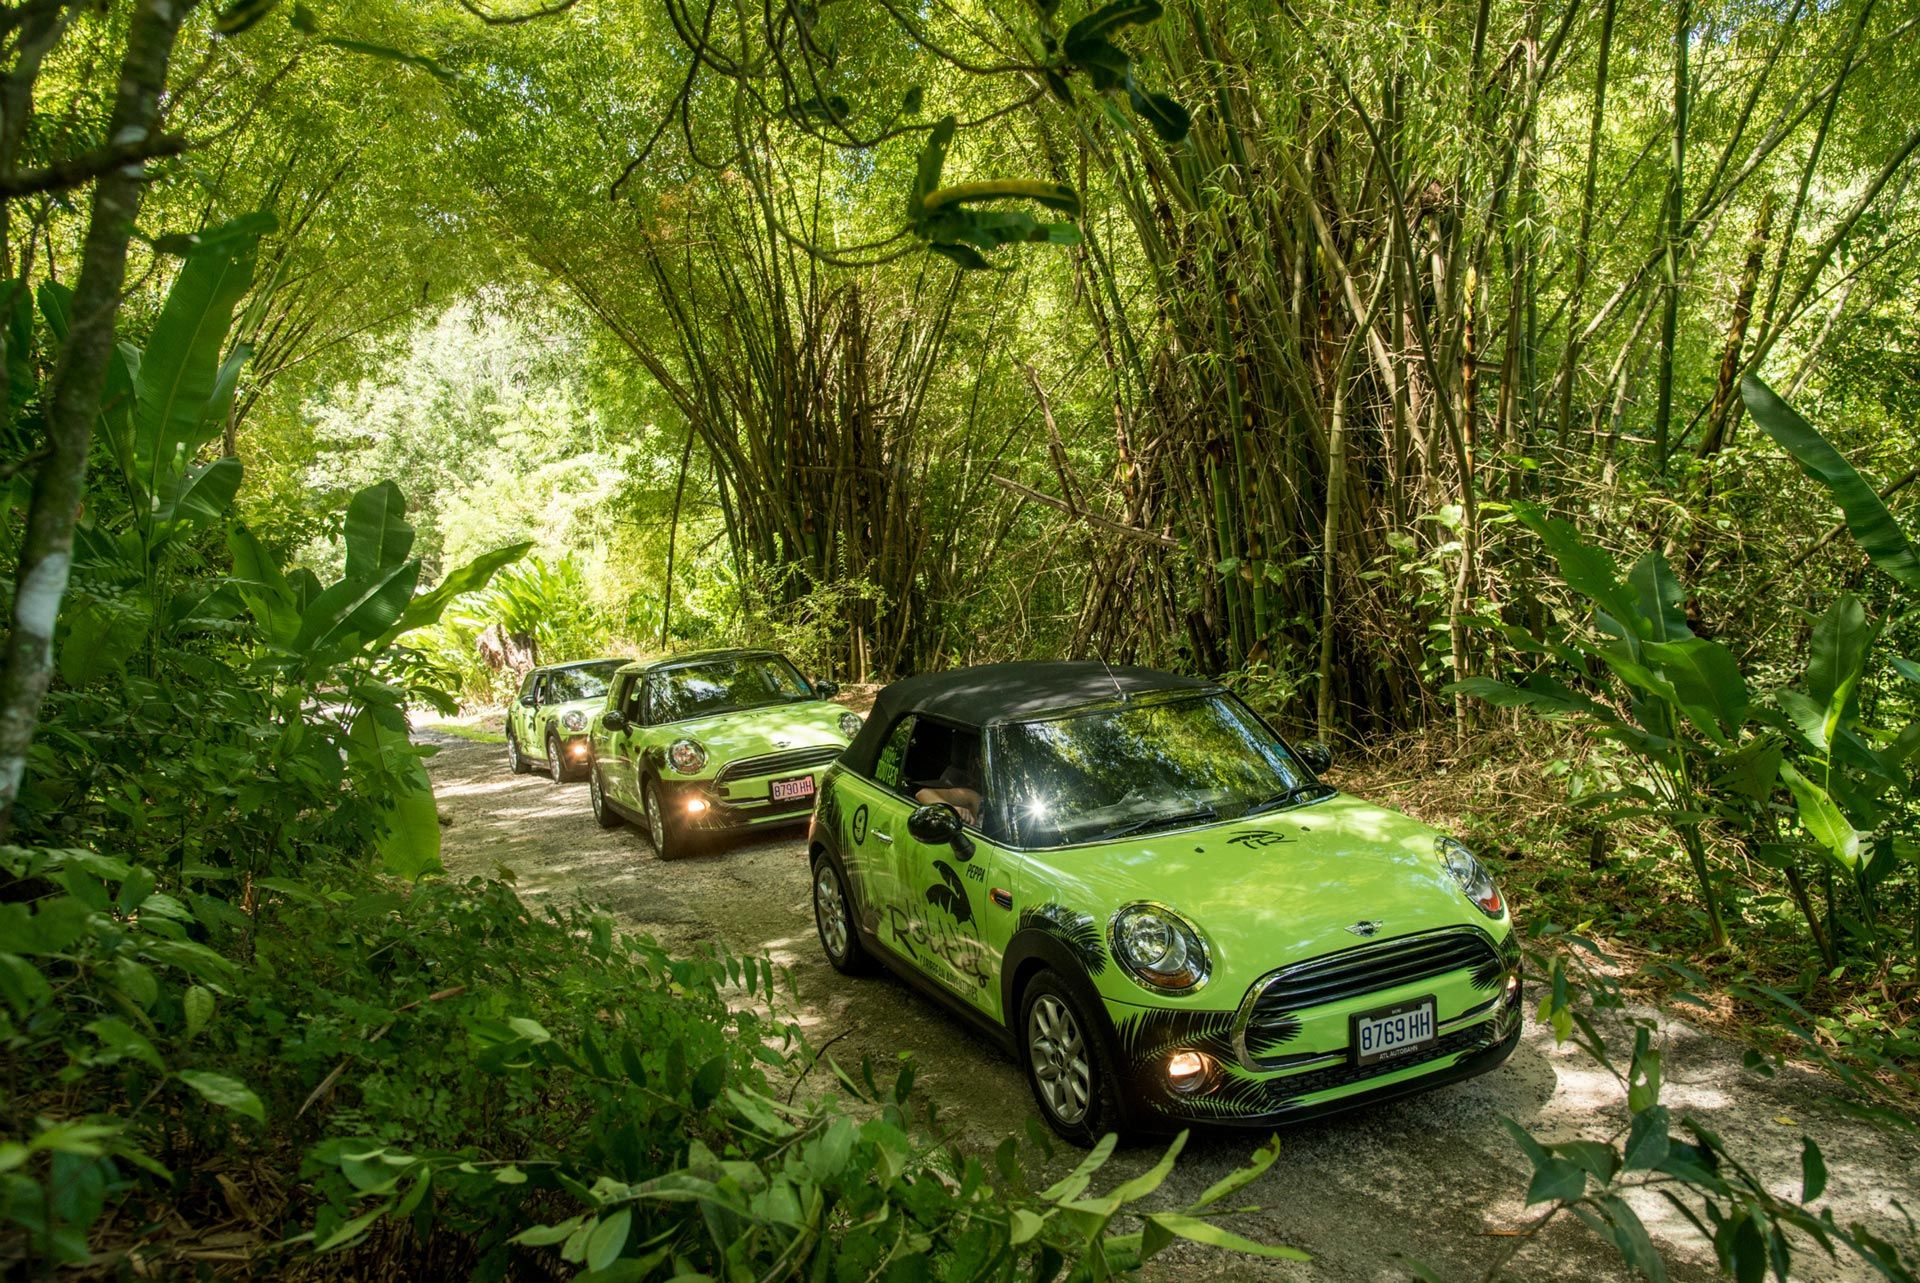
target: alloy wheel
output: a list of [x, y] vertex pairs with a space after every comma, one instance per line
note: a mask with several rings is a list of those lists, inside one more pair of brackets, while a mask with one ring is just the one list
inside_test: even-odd
[[517, 736], [508, 735], [507, 745], [510, 771], [514, 774], [523, 773], [523, 766]]
[[1068, 1006], [1049, 993], [1040, 997], [1030, 1010], [1027, 1033], [1028, 1053], [1044, 1103], [1057, 1121], [1070, 1127], [1079, 1123], [1087, 1113], [1091, 1098], [1091, 1070], [1085, 1038]]
[[551, 781], [557, 784], [564, 781], [566, 773], [565, 764], [559, 739], [554, 733], [549, 732], [547, 743], [547, 751]]
[[838, 876], [829, 861], [822, 859], [817, 868], [814, 889], [816, 920], [823, 945], [834, 962], [842, 962], [846, 959], [849, 934], [847, 907]]
[[589, 792], [591, 809], [597, 821], [603, 819], [605, 814], [605, 807], [599, 773], [597, 766], [591, 766], [589, 772]]

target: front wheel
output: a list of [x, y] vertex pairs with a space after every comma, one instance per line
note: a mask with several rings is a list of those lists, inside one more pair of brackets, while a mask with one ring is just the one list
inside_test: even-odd
[[588, 770], [590, 802], [593, 815], [600, 828], [610, 830], [621, 826], [623, 819], [607, 802], [604, 796], [601, 772], [596, 761], [590, 760]]
[[1033, 979], [1022, 996], [1020, 1026], [1021, 1058], [1036, 1102], [1049, 1126], [1063, 1138], [1079, 1146], [1090, 1146], [1120, 1125], [1116, 1077], [1091, 1015], [1057, 972], [1045, 971]]
[[515, 775], [528, 774], [531, 768], [529, 763], [522, 753], [517, 735], [510, 730], [507, 737], [507, 748], [508, 762], [511, 773]]
[[556, 731], [549, 730], [547, 738], [547, 756], [551, 781], [556, 784], [564, 783], [570, 778], [563, 752], [562, 743]]
[[650, 780], [645, 783], [643, 797], [649, 840], [659, 858], [663, 860], [675, 860], [689, 854], [694, 840], [684, 822], [670, 814], [663, 804], [662, 794], [658, 782]]
[[850, 975], [862, 974], [872, 970], [872, 960], [860, 941], [854, 925], [850, 897], [836, 862], [823, 852], [813, 862], [813, 902], [818, 934], [829, 963], [839, 972]]

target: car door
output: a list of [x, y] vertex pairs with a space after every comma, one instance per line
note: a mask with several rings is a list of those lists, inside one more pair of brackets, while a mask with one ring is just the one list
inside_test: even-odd
[[[916, 940], [923, 954], [933, 960], [926, 971], [954, 995], [997, 1018], [999, 1007], [999, 961], [1009, 932], [994, 917], [1007, 913], [991, 897], [991, 876], [997, 862], [996, 852], [977, 825], [966, 828], [969, 850], [945, 843], [921, 843], [908, 830], [903, 816], [896, 838], [897, 859]], [[915, 726], [905, 745], [901, 786], [903, 794], [921, 782], [912, 772], [934, 773], [927, 763], [945, 764], [957, 739], [970, 736], [977, 745], [979, 733], [923, 719]]]
[[603, 790], [629, 809], [639, 811], [643, 805], [639, 783], [642, 760], [648, 740], [647, 702], [650, 679], [639, 673], [630, 677], [620, 709], [625, 724], [614, 736], [618, 767], [603, 780]]
[[913, 937], [913, 910], [902, 873], [900, 840], [912, 805], [899, 791], [905, 744], [915, 719], [910, 714], [897, 721], [880, 750], [872, 780], [847, 771], [836, 778], [837, 813], [844, 817], [841, 850], [855, 908], [864, 926], [885, 948], [906, 962], [920, 965], [920, 954]]
[[524, 703], [535, 691], [538, 676], [537, 671], [528, 673], [524, 678], [508, 709], [509, 732], [520, 745], [523, 754], [535, 746], [531, 738], [531, 709]]
[[588, 725], [595, 771], [599, 772], [602, 794], [619, 800], [616, 791], [617, 781], [627, 773], [624, 764], [624, 732], [609, 727], [605, 720], [608, 714], [623, 712], [627, 690], [638, 681], [633, 674], [617, 675], [610, 683], [605, 703]]

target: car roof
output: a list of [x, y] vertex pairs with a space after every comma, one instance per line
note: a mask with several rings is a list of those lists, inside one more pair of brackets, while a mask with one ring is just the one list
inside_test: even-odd
[[860, 774], [869, 774], [891, 726], [904, 714], [923, 715], [964, 727], [982, 728], [999, 723], [1026, 721], [1147, 693], [1220, 690], [1218, 683], [1148, 668], [1110, 665], [1097, 661], [1025, 661], [990, 664], [914, 676], [893, 683], [880, 691], [862, 729], [842, 755], [841, 763]]
[[731, 659], [769, 657], [784, 658], [779, 651], [765, 648], [722, 648], [702, 651], [684, 653], [653, 660], [637, 660], [629, 663], [623, 668], [622, 672], [651, 672]]
[[631, 662], [624, 656], [607, 656], [598, 658], [579, 660], [556, 664], [538, 666], [530, 671], [534, 673], [547, 673], [607, 664], [623, 665]]

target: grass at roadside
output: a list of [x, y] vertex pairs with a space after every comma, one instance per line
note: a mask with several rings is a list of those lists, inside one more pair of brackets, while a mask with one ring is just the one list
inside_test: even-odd
[[416, 722], [417, 729], [437, 731], [474, 742], [496, 744], [505, 744], [504, 714], [498, 710], [484, 710], [448, 718], [433, 718]]

